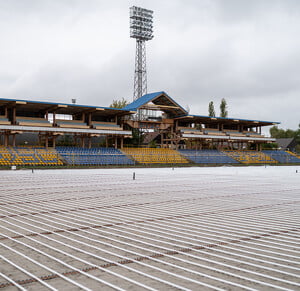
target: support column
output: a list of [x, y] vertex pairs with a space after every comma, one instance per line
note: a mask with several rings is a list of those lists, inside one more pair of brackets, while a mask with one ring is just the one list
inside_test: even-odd
[[121, 139], [121, 143], [120, 148], [123, 149], [124, 141], [124, 137], [122, 135]]
[[83, 149], [85, 145], [84, 144], [84, 136], [82, 136], [80, 137], [81, 141], [81, 146]]
[[108, 148], [108, 136], [105, 137], [106, 141], [106, 148]]
[[46, 149], [48, 149], [49, 139], [48, 135], [45, 135], [45, 145]]
[[88, 125], [90, 126], [92, 122], [91, 119], [92, 121], [91, 115], [92, 117], [92, 113], [89, 113], [88, 116]]
[[4, 146], [7, 147], [9, 142], [9, 137], [8, 133], [5, 133], [4, 138]]
[[115, 140], [115, 149], [117, 149], [118, 141], [117, 143], [118, 140], [116, 135]]
[[55, 150], [56, 144], [56, 136], [53, 136], [53, 147]]
[[16, 134], [13, 134], [12, 137], [12, 144], [14, 148], [16, 145]]
[[12, 110], [12, 124], [15, 125], [16, 123], [16, 107], [13, 107]]
[[92, 145], [92, 138], [90, 135], [88, 138], [88, 148], [91, 149]]

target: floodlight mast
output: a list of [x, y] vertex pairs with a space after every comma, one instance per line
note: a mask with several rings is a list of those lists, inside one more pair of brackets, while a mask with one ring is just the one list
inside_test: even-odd
[[146, 9], [134, 6], [130, 7], [130, 37], [136, 39], [136, 49], [135, 64], [134, 87], [134, 91], [133, 100], [135, 100], [147, 93], [147, 83], [146, 60], [146, 47], [145, 42], [153, 38], [153, 11]]

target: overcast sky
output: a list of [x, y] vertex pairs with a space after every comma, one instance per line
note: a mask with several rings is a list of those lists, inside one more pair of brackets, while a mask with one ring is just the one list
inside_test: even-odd
[[208, 115], [208, 102], [214, 101], [218, 115], [220, 101], [224, 97], [228, 104], [229, 117], [278, 121], [282, 123], [280, 127], [297, 129], [300, 119], [300, 0], [148, 0], [132, 1], [124, 0], [0, 0], [0, 97], [71, 103], [71, 98], [76, 98], [78, 104], [108, 106], [113, 99], [125, 98], [131, 101], [133, 94], [135, 40], [129, 38], [129, 7], [135, 5], [154, 10], [154, 38], [147, 45], [148, 92], [165, 91], [183, 107], [189, 107], [192, 114]]

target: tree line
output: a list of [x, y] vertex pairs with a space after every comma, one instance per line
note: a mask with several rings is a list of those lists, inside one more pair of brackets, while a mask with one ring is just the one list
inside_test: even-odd
[[[220, 104], [220, 117], [226, 118], [227, 117], [228, 117], [227, 103], [225, 99], [223, 97]], [[210, 117], [216, 117], [215, 109], [214, 108], [214, 104], [212, 100], [209, 104], [208, 109], [208, 113]]]

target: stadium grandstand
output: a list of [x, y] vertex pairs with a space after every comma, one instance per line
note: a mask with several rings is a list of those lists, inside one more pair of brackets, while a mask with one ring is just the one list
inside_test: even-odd
[[[300, 163], [299, 155], [286, 151], [261, 151], [264, 144], [276, 142], [273, 138], [267, 137], [262, 134], [262, 127], [278, 124], [278, 122], [232, 118], [211, 117], [200, 115], [191, 115], [165, 92], [161, 91], [144, 95], [122, 109], [96, 106], [11, 99], [0, 98], [0, 166], [18, 166], [109, 165], [164, 164], [219, 164]], [[132, 141], [138, 136], [135, 143]]]

